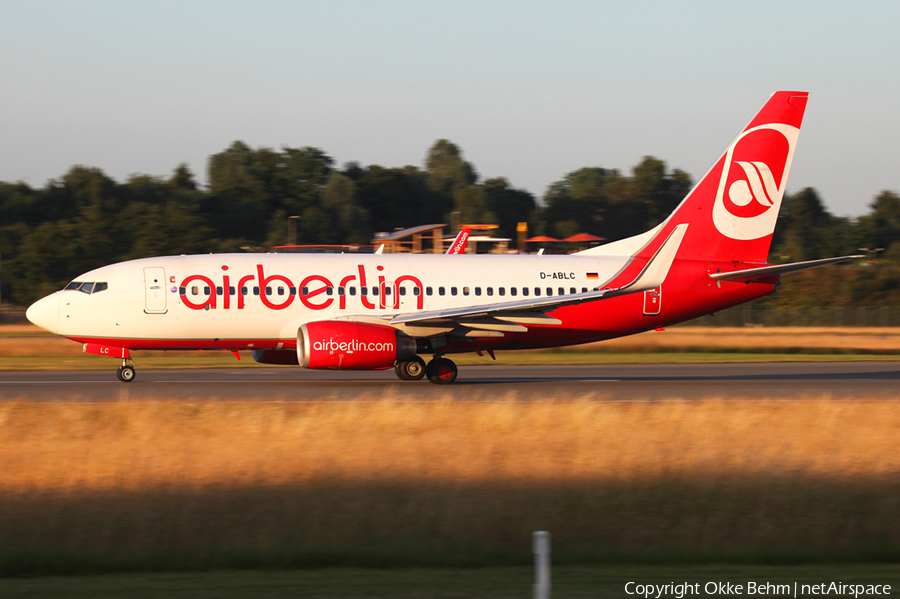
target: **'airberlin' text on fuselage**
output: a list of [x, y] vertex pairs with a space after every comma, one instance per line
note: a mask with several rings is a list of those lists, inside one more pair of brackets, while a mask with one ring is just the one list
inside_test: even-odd
[[[360, 307], [371, 310], [400, 309], [401, 294], [397, 291], [404, 282], [412, 283], [417, 309], [423, 309], [424, 289], [421, 280], [411, 275], [402, 275], [388, 283], [382, 273], [377, 276], [377, 294], [367, 295], [368, 285], [365, 266], [361, 264], [357, 265], [357, 273], [343, 276], [336, 286], [328, 277], [317, 274], [306, 275], [297, 285], [290, 277], [280, 274], [265, 275], [263, 265], [256, 264], [256, 274], [247, 274], [234, 278], [228, 274], [229, 266], [222, 265], [223, 276], [218, 284], [212, 278], [204, 275], [196, 274], [185, 277], [180, 284], [179, 292], [182, 303], [188, 308], [196, 310], [225, 309], [244, 309], [249, 297], [258, 297], [266, 308], [274, 310], [286, 309], [297, 299], [309, 310], [322, 310], [330, 308], [337, 299], [339, 309], [347, 309], [348, 298], [360, 304], [351, 306], [354, 310]], [[210, 291], [201, 303], [197, 303], [189, 297], [198, 293], [189, 292], [195, 286], [202, 285]], [[273, 288], [282, 288], [278, 294], [271, 293]], [[381, 273], [385, 268], [377, 265], [376, 270]], [[256, 288], [251, 296], [248, 285]], [[355, 292], [358, 286], [360, 294], [356, 297]], [[393, 298], [392, 306], [386, 305]]]

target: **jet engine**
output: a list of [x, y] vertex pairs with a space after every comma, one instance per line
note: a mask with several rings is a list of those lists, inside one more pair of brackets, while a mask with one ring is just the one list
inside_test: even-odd
[[416, 342], [392, 327], [348, 321], [319, 321], [304, 324], [299, 328], [297, 340], [297, 359], [301, 366], [313, 369], [373, 370], [392, 368], [396, 362], [415, 356], [416, 351]]

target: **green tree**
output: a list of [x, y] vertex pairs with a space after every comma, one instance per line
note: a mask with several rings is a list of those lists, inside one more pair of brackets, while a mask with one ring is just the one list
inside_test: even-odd
[[486, 180], [483, 185], [484, 191], [484, 206], [486, 210], [493, 214], [499, 227], [498, 236], [516, 239], [517, 233], [517, 226], [519, 222], [528, 222], [531, 230], [536, 224], [536, 205], [534, 197], [527, 191], [512, 188], [506, 178], [500, 177]]
[[427, 176], [414, 167], [396, 168], [390, 169], [375, 165], [364, 168], [356, 182], [356, 197], [359, 205], [369, 213], [373, 231], [391, 231], [395, 229], [440, 222], [452, 209], [453, 203], [452, 195], [432, 191], [427, 182]]
[[596, 167], [587, 167], [569, 173], [561, 180], [552, 184], [544, 196], [544, 208], [541, 212], [542, 219], [545, 223], [546, 232], [556, 235], [560, 234], [556, 229], [556, 222], [574, 222], [582, 231], [607, 238], [613, 227], [606, 222], [610, 201], [606, 193], [607, 182], [618, 177], [618, 172]]
[[859, 218], [859, 242], [870, 249], [883, 248], [886, 255], [892, 256], [896, 251], [897, 242], [900, 238], [900, 196], [894, 192], [886, 190], [880, 193], [869, 206], [870, 213]]
[[800, 261], [816, 259], [832, 256], [832, 245], [829, 241], [832, 237], [832, 228], [836, 220], [826, 209], [815, 189], [808, 187], [794, 194], [785, 194], [776, 229], [778, 242], [777, 253], [792, 261]]
[[454, 210], [460, 213], [461, 223], [465, 224], [492, 223], [495, 219], [494, 215], [486, 209], [484, 188], [479, 185], [468, 185], [468, 186], [456, 188], [453, 193], [454, 203]]
[[429, 185], [434, 192], [452, 193], [455, 189], [475, 184], [478, 178], [474, 167], [463, 159], [461, 150], [453, 143], [445, 139], [440, 139], [431, 147], [426, 158], [426, 170], [429, 176]]
[[356, 185], [351, 178], [336, 171], [332, 171], [322, 194], [323, 208], [331, 214], [337, 236], [345, 243], [366, 244], [372, 239], [373, 235], [369, 213], [358, 204], [356, 196]]

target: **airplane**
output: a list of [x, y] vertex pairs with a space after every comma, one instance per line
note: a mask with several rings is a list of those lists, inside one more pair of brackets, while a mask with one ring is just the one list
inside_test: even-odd
[[465, 253], [466, 246], [471, 233], [471, 227], [462, 227], [454, 241], [451, 244], [445, 254], [450, 255], [462, 254]]
[[83, 352], [121, 359], [116, 376], [125, 383], [135, 380], [133, 350], [231, 350], [239, 360], [241, 351], [250, 350], [257, 363], [298, 365], [311, 369], [377, 370], [394, 368], [399, 379], [451, 384], [458, 378], [458, 368], [448, 356], [469, 351], [495, 358], [494, 351], [556, 347], [594, 342], [657, 329], [715, 312], [773, 293], [782, 274], [862, 256], [845, 256], [776, 266], [766, 262], [808, 98], [806, 92], [776, 91], [666, 220], [645, 233], [568, 255], [374, 255], [223, 254], [155, 257], [112, 264], [80, 275], [61, 290], [39, 300], [27, 309], [27, 318], [41, 328], [83, 344]]

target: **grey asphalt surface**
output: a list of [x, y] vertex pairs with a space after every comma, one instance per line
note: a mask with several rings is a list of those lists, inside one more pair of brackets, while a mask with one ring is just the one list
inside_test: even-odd
[[128, 384], [117, 381], [114, 369], [99, 371], [0, 371], [0, 401], [114, 401], [143, 398], [203, 401], [300, 401], [396, 398], [406, 400], [430, 400], [447, 398], [474, 401], [564, 399], [590, 395], [593, 400], [622, 401], [715, 398], [752, 400], [768, 398], [798, 400], [826, 397], [845, 399], [868, 398], [900, 398], [900, 362], [822, 362], [812, 363], [670, 364], [632, 365], [524, 366], [461, 366], [458, 381], [451, 386], [437, 386], [426, 381], [401, 382], [391, 370], [375, 372], [312, 371], [299, 368], [259, 368], [163, 370], [138, 369], [136, 380]]

